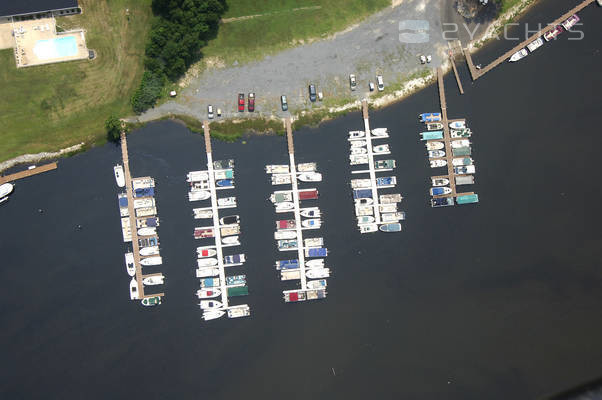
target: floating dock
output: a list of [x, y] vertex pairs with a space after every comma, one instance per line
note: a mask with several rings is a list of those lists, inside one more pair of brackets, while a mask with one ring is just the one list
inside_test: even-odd
[[[294, 220], [287, 220], [279, 221], [283, 226], [277, 225], [277, 230], [274, 236], [285, 235], [289, 232], [293, 232], [290, 239], [277, 240], [281, 251], [292, 250], [297, 252], [297, 260], [276, 261], [277, 267], [280, 271], [282, 280], [300, 280], [300, 289], [284, 290], [283, 295], [285, 302], [297, 302], [309, 300], [323, 299], [327, 296], [325, 278], [329, 277], [330, 271], [324, 267], [324, 259], [313, 259], [312, 267], [308, 267], [308, 257], [326, 257], [328, 251], [323, 247], [323, 238], [317, 238], [303, 239], [303, 229], [317, 229], [321, 226], [319, 209], [315, 207], [310, 207], [316, 218], [302, 219], [300, 201], [308, 199], [317, 199], [318, 193], [317, 189], [299, 189], [298, 178], [304, 174], [312, 176], [315, 181], [321, 180], [321, 175], [315, 171], [315, 163], [309, 163], [296, 165], [295, 159], [293, 138], [290, 118], [286, 118], [285, 123], [289, 157], [289, 165], [266, 166], [266, 172], [272, 175], [272, 184], [291, 184], [291, 190], [277, 191], [271, 196], [278, 213], [294, 213]], [[292, 207], [284, 209], [278, 209], [285, 203], [292, 203]], [[306, 245], [313, 242], [320, 243], [318, 247]], [[307, 281], [309, 276], [317, 280]], [[299, 171], [302, 167], [304, 171]], [[278, 176], [279, 180], [274, 179]]]
[[[234, 189], [234, 160], [220, 161], [213, 161], [209, 124], [207, 120], [203, 124], [205, 145], [207, 157], [207, 171], [193, 171], [188, 174], [188, 180], [191, 184], [190, 201], [200, 201], [210, 199], [211, 207], [195, 209], [195, 218], [212, 220], [212, 225], [195, 229], [195, 239], [214, 239], [215, 245], [197, 247], [197, 275], [200, 279], [200, 289], [197, 294], [201, 301], [200, 305], [203, 312], [203, 319], [207, 321], [226, 315], [230, 318], [250, 316], [250, 308], [247, 304], [235, 305], [230, 305], [229, 297], [249, 294], [245, 275], [226, 276], [225, 267], [241, 266], [244, 262], [244, 255], [238, 255], [224, 256], [224, 247], [240, 246], [240, 242], [238, 238], [240, 231], [239, 220], [238, 216], [231, 216], [235, 221], [234, 223], [222, 224], [219, 213], [219, 209], [236, 207], [236, 201], [234, 197], [219, 199], [217, 195], [219, 189]], [[209, 197], [192, 195], [194, 191], [200, 193], [209, 192]], [[213, 300], [216, 296], [220, 297], [220, 303]], [[213, 253], [215, 253], [215, 261], [211, 262]], [[226, 257], [232, 262], [226, 263]]]
[[[130, 171], [126, 134], [123, 130], [121, 133], [121, 144], [123, 164], [127, 203], [129, 224], [131, 235], [132, 249], [135, 272], [134, 276], [136, 287], [136, 296], [132, 300], [140, 299], [142, 304], [147, 305], [149, 300], [156, 300], [152, 305], [160, 304], [162, 298], [165, 293], [146, 294], [143, 282], [143, 279], [155, 275], [153, 274], [147, 276], [142, 274], [141, 257], [140, 251], [141, 247], [139, 243], [138, 231], [136, 213], [134, 206], [134, 197], [133, 180]], [[158, 237], [155, 237], [158, 243]], [[152, 256], [159, 256], [157, 254]]]
[[57, 165], [56, 161], [51, 163], [47, 164], [37, 167], [29, 169], [15, 173], [3, 176], [0, 176], [0, 184], [2, 184], [10, 182], [28, 177], [49, 171], [57, 169]]
[[486, 66], [479, 69], [474, 66], [469, 50], [464, 50], [465, 56], [472, 79], [476, 80], [500, 64], [506, 61], [515, 53], [525, 47], [530, 43], [550, 31], [573, 15], [579, 12], [596, 0], [584, 0], [584, 1], [561, 16], [554, 21], [550, 23], [545, 27], [515, 46]]

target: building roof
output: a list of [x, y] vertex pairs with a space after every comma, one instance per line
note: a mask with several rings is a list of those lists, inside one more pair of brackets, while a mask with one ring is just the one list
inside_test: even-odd
[[57, 10], [78, 7], [78, 0], [19, 0], [17, 1], [0, 1], [0, 16], [10, 16]]

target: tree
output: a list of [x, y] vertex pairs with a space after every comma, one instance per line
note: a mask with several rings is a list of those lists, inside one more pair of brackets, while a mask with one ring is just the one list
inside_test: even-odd
[[113, 114], [106, 119], [105, 124], [105, 128], [107, 135], [107, 140], [114, 142], [118, 142], [120, 139], [121, 125], [121, 121]]

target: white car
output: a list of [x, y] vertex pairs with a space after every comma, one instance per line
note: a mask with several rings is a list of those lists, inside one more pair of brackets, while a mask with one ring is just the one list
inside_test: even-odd
[[369, 82], [369, 89], [372, 93], [373, 90], [374, 92], [375, 86], [373, 82]]
[[213, 107], [212, 105], [208, 105], [207, 110], [208, 114], [208, 118], [211, 119], [213, 119], [214, 118], [214, 114]]
[[383, 80], [382, 75], [378, 75], [376, 76], [377, 82], [378, 91], [383, 91], [384, 89], [384, 84]]

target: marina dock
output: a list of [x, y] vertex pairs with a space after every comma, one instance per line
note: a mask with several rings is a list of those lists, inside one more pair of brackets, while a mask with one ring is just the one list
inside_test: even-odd
[[137, 229], [136, 212], [134, 206], [134, 191], [130, 169], [126, 135], [124, 130], [121, 133], [121, 145], [123, 165], [125, 183], [126, 191], [129, 223], [131, 232], [132, 251], [133, 255], [135, 270], [135, 278], [137, 285], [137, 299], [143, 300], [149, 298], [163, 297], [165, 293], [146, 294], [144, 289], [143, 279], [154, 275], [145, 276], [142, 272], [140, 249], [139, 240]]
[[51, 163], [47, 164], [37, 167], [29, 169], [15, 173], [3, 176], [0, 176], [0, 184], [2, 184], [10, 182], [28, 177], [49, 171], [57, 169], [57, 165], [56, 161]]
[[596, 0], [584, 0], [584, 1], [547, 25], [545, 27], [518, 44], [487, 65], [479, 69], [475, 67], [471, 56], [468, 50], [464, 51], [465, 56], [472, 79], [476, 80], [497, 66], [510, 58], [513, 54], [522, 49], [535, 40], [550, 31], [573, 15], [577, 13], [595, 1]]
[[462, 85], [457, 68], [455, 62], [454, 55], [451, 50], [450, 50], [448, 54], [456, 80], [460, 93], [460, 94], [464, 94], [463, 86]]

